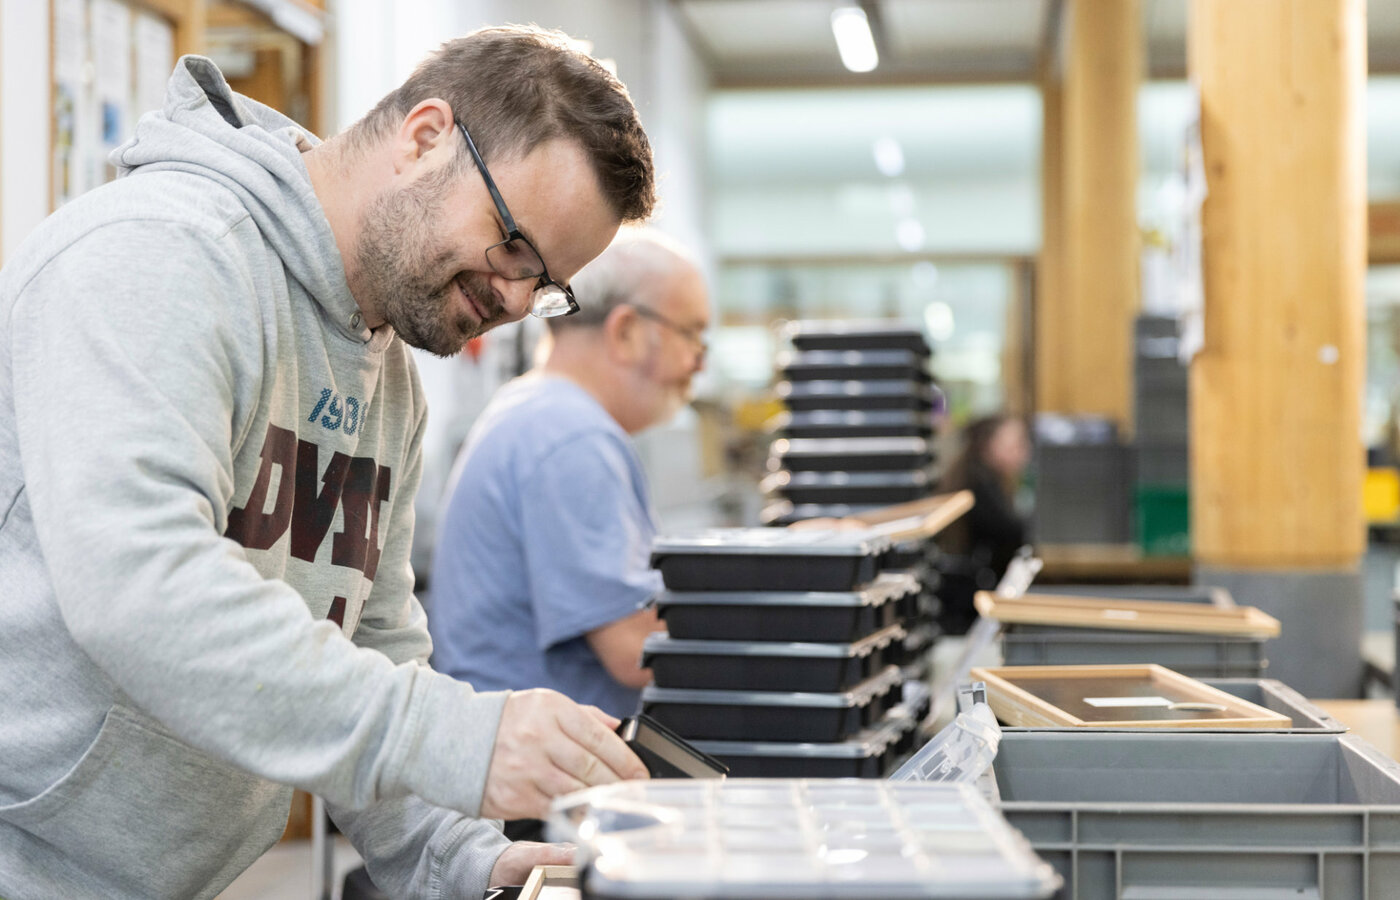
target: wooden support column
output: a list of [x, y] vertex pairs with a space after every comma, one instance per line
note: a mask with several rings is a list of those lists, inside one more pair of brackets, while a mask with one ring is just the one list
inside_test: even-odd
[[1203, 209], [1205, 340], [1191, 373], [1193, 540], [1197, 562], [1226, 569], [1354, 569], [1365, 547], [1361, 492], [1364, 458], [1360, 427], [1365, 345], [1363, 292], [1366, 243], [1364, 98], [1366, 62], [1365, 0], [1194, 0], [1190, 10], [1190, 68], [1201, 90], [1202, 140], [1209, 193]]
[[1069, 340], [1069, 323], [1065, 311], [1063, 283], [1064, 252], [1063, 151], [1063, 88], [1058, 74], [1047, 70], [1040, 79], [1042, 101], [1041, 212], [1042, 234], [1035, 291], [1034, 337], [1035, 357], [1035, 408], [1047, 411], [1060, 411], [1070, 408], [1069, 370], [1065, 363], [1063, 351]]
[[[1037, 352], [1038, 382], [1046, 390], [1039, 407], [1050, 411], [1105, 415], [1130, 432], [1132, 409], [1132, 321], [1139, 303], [1138, 257], [1139, 245], [1136, 206], [1138, 167], [1136, 99], [1143, 63], [1139, 0], [1075, 0], [1067, 6], [1068, 28], [1060, 113], [1062, 117], [1061, 266], [1058, 275], [1052, 262], [1050, 275], [1057, 279], [1036, 317], [1043, 327]], [[1047, 97], [1047, 107], [1053, 116], [1055, 99]], [[1054, 188], [1049, 188], [1046, 200], [1054, 201]]]

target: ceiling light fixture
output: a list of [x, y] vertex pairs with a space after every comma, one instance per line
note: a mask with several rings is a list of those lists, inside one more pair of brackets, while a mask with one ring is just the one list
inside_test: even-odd
[[882, 136], [874, 141], [872, 148], [875, 163], [878, 170], [884, 175], [890, 177], [897, 177], [904, 172], [905, 160], [901, 145], [893, 136]]
[[831, 13], [831, 26], [842, 63], [850, 71], [860, 73], [873, 71], [878, 63], [878, 55], [868, 19], [865, 12], [857, 6], [840, 6]]

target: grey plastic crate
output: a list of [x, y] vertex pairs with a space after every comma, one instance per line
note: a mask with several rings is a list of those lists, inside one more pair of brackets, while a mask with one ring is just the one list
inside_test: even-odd
[[[1293, 723], [1287, 729], [1203, 729], [1173, 728], [1171, 733], [1227, 734], [1238, 733], [1257, 734], [1263, 732], [1279, 734], [1339, 734], [1347, 731], [1347, 727], [1280, 681], [1272, 679], [1242, 678], [1205, 678], [1202, 682], [1274, 712], [1289, 716]], [[1099, 733], [1138, 732], [1162, 733], [1160, 729], [1090, 728], [1067, 726], [1029, 727], [1003, 727], [1003, 732], [1023, 732], [1038, 733], [1056, 731], [1082, 732], [1087, 730]]]
[[1189, 485], [1189, 446], [1181, 440], [1162, 443], [1137, 443], [1133, 445], [1135, 483], [1142, 485]]
[[1005, 817], [1066, 880], [1059, 897], [1069, 900], [1390, 900], [1400, 895], [1400, 765], [1353, 735], [1077, 733], [1008, 733], [1003, 734], [994, 768]]
[[1005, 624], [1002, 635], [1003, 660], [1006, 665], [1103, 665], [1156, 663], [1196, 678], [1261, 678], [1268, 666], [1264, 648], [1265, 639], [1248, 637], [1017, 624]]
[[1037, 446], [1035, 467], [1036, 497], [1033, 532], [1041, 543], [1125, 543], [1131, 541], [1133, 508], [1130, 448], [1117, 443], [1058, 445], [1042, 443]]

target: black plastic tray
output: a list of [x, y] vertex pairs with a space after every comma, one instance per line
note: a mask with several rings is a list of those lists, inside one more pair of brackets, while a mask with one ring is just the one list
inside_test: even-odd
[[888, 664], [901, 664], [905, 630], [895, 624], [853, 643], [794, 643], [767, 641], [684, 640], [657, 633], [647, 638], [643, 649], [642, 666], [652, 670], [654, 685], [664, 688], [761, 691], [841, 692], [883, 671]]
[[855, 410], [913, 410], [929, 412], [933, 409], [936, 394], [928, 383], [912, 380], [875, 380], [869, 381], [847, 380], [829, 380], [825, 381], [779, 381], [775, 387], [778, 397], [792, 410], [838, 409]]
[[760, 522], [767, 526], [784, 526], [807, 519], [831, 517], [839, 518], [880, 508], [875, 504], [796, 504], [784, 499], [777, 499], [765, 505], [760, 512]]
[[841, 379], [874, 380], [894, 379], [901, 380], [929, 380], [928, 355], [905, 349], [881, 350], [817, 350], [780, 353], [777, 360], [777, 367], [786, 379], [792, 381]]
[[622, 720], [615, 732], [642, 761], [652, 778], [724, 778], [728, 771], [724, 763], [696, 748], [649, 716], [639, 714]]
[[642, 690], [641, 710], [688, 740], [712, 740], [832, 743], [846, 740], [878, 721], [890, 709], [885, 700], [893, 694], [899, 697], [901, 672], [892, 666], [849, 691], [832, 693], [685, 690], [651, 687]]
[[892, 773], [896, 759], [914, 743], [917, 720], [912, 716], [892, 712], [876, 725], [843, 742], [833, 743], [748, 742], [732, 741], [699, 741], [695, 745], [727, 765], [732, 777], [880, 778]]
[[767, 494], [779, 496], [795, 504], [842, 504], [889, 505], [923, 499], [932, 495], [935, 487], [926, 469], [881, 472], [775, 472], [760, 481], [760, 490]]
[[935, 460], [931, 441], [917, 437], [893, 438], [868, 438], [837, 438], [825, 439], [781, 438], [771, 443], [768, 464], [769, 471], [892, 471], [926, 468]]
[[907, 349], [923, 355], [930, 355], [930, 347], [921, 329], [897, 322], [834, 320], [825, 321], [804, 320], [789, 323], [784, 329], [784, 335], [797, 350], [852, 350]]
[[791, 438], [891, 437], [929, 437], [933, 431], [934, 415], [932, 411], [919, 409], [863, 410], [843, 409], [811, 409], [783, 413], [774, 419], [772, 428], [779, 434]]
[[908, 575], [883, 575], [859, 590], [836, 592], [803, 591], [789, 592], [663, 592], [655, 599], [659, 616], [666, 622], [669, 634], [676, 639], [848, 643], [867, 637], [882, 629], [898, 623], [902, 598], [918, 592], [918, 582]]
[[650, 565], [660, 570], [667, 589], [677, 591], [849, 591], [876, 578], [880, 559], [890, 545], [888, 539], [861, 532], [791, 531], [757, 528], [753, 529], [716, 529], [693, 536], [660, 537], [654, 542]]

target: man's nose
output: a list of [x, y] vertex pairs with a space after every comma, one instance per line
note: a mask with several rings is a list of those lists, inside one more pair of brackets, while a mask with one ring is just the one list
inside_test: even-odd
[[521, 319], [530, 312], [535, 285], [535, 279], [509, 280], [496, 275], [497, 281], [496, 289], [500, 292], [507, 313], [512, 321]]

